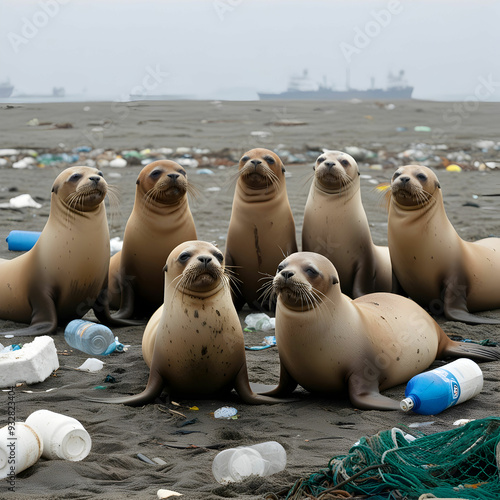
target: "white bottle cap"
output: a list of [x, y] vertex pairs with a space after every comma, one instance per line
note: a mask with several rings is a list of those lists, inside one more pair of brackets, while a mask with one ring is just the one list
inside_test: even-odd
[[43, 442], [43, 457], [51, 459], [64, 459], [72, 461], [79, 461], [84, 459], [89, 453], [91, 449], [91, 439], [88, 433], [79, 421], [71, 417], [46, 410], [38, 410], [30, 415], [26, 421], [31, 426], [36, 430]]
[[414, 401], [411, 397], [407, 397], [400, 402], [400, 408], [404, 411], [410, 411], [414, 406]]

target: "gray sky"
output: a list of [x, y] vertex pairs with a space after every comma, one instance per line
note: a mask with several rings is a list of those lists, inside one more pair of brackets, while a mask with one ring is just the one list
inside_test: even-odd
[[390, 0], [386, 1], [248, 0], [0, 0], [0, 83], [8, 77], [18, 93], [50, 93], [53, 86], [64, 86], [67, 94], [85, 94], [86, 98], [124, 99], [132, 92], [141, 91], [154, 94], [177, 93], [209, 98], [253, 98], [256, 90], [277, 92], [285, 90], [290, 76], [308, 69], [310, 77], [318, 82], [325, 80], [339, 89], [344, 89], [348, 68], [352, 88], [368, 88], [374, 76], [376, 86], [386, 86], [388, 71], [405, 70], [407, 81], [415, 87], [413, 97], [424, 99], [463, 99], [500, 100], [500, 60], [497, 55], [500, 44], [500, 1]]

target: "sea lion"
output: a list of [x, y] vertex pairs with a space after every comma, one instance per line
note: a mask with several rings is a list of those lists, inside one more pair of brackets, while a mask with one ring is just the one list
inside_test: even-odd
[[392, 272], [388, 247], [377, 246], [373, 243], [367, 218], [361, 199], [359, 167], [353, 157], [340, 151], [327, 151], [319, 156], [314, 167], [314, 178], [311, 185], [305, 208], [302, 235], [302, 250], [320, 253], [332, 261], [340, 276], [343, 292], [353, 298], [369, 293], [380, 291], [390, 292], [392, 288]]
[[325, 257], [317, 253], [299, 252], [287, 257], [279, 266], [272, 283], [272, 291], [278, 296], [276, 308], [276, 338], [281, 366], [280, 381], [277, 388], [264, 394], [274, 396], [288, 395], [299, 384], [309, 391], [335, 394], [347, 388], [351, 403], [357, 408], [386, 410], [399, 408], [399, 402], [382, 395], [380, 391], [408, 381], [413, 376], [425, 370], [436, 358], [463, 357], [483, 361], [500, 359], [500, 349], [452, 341], [429, 314], [410, 299], [391, 293], [372, 293], [353, 300], [341, 292], [338, 274], [332, 263]]
[[427, 167], [415, 165], [399, 167], [392, 177], [388, 224], [388, 241], [394, 274], [406, 294], [434, 314], [444, 314], [447, 319], [474, 324], [500, 324], [498, 320], [471, 314], [475, 312], [500, 308], [500, 238], [489, 238], [470, 243], [461, 239], [446, 215], [441, 188], [436, 174]]
[[119, 325], [131, 323], [111, 320], [107, 300], [107, 283], [110, 247], [109, 234], [104, 199], [109, 188], [99, 169], [83, 166], [76, 166], [62, 170], [53, 183], [49, 218], [38, 240], [32, 249], [17, 258], [0, 261], [0, 319], [31, 324], [27, 328], [11, 331], [2, 331], [2, 335], [28, 336], [52, 334], [56, 331], [57, 325], [82, 316], [92, 308], [97, 318], [106, 324]]
[[188, 241], [177, 246], [169, 255], [165, 268], [165, 290], [164, 303], [153, 315], [146, 326], [142, 344], [143, 356], [150, 369], [147, 386], [143, 392], [134, 396], [104, 400], [91, 398], [91, 400], [106, 403], [120, 403], [133, 406], [143, 405], [153, 401], [166, 388], [169, 394], [176, 394], [185, 397], [201, 397], [235, 389], [244, 402], [250, 404], [279, 403], [284, 401], [256, 394], [251, 390], [248, 379], [243, 336], [241, 325], [232, 300], [228, 275], [224, 273], [223, 254], [213, 244], [202, 241]]
[[261, 309], [262, 307], [258, 300], [263, 276], [273, 275], [277, 266], [283, 257], [297, 250], [294, 221], [287, 194], [285, 179], [285, 170], [280, 158], [270, 150], [258, 148], [250, 150], [243, 155], [239, 163], [238, 178], [235, 190], [225, 252], [226, 266], [230, 268], [238, 282], [233, 298], [238, 311], [246, 303], [253, 308]]
[[164, 277], [162, 269], [170, 252], [181, 242], [197, 239], [196, 229], [187, 198], [187, 193], [189, 189], [186, 172], [178, 163], [167, 160], [161, 160], [150, 163], [142, 169], [137, 179], [134, 206], [125, 228], [122, 250], [111, 257], [109, 275], [110, 306], [120, 310], [112, 317], [123, 318], [150, 316], [163, 302]]

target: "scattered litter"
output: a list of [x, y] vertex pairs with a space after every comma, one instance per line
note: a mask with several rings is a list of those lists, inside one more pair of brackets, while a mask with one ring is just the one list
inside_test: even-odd
[[177, 492], [170, 490], [163, 489], [159, 489], [157, 493], [157, 495], [159, 499], [163, 499], [168, 498], [172, 496], [183, 496], [183, 495]]
[[263, 341], [262, 344], [264, 345], [254, 346], [245, 346], [245, 349], [250, 350], [261, 350], [276, 346], [276, 337], [274, 336], [266, 336]]
[[214, 414], [214, 418], [219, 419], [233, 419], [237, 418], [237, 413], [238, 413], [237, 409], [233, 407], [229, 407], [225, 406], [215, 410]]
[[426, 421], [424, 422], [417, 422], [409, 424], [408, 427], [413, 428], [415, 428], [429, 426], [435, 423], [435, 421]]
[[[265, 331], [270, 330], [275, 328], [275, 318], [270, 318], [267, 314], [263, 313], [253, 313], [246, 316], [244, 320], [248, 328], [252, 328], [257, 331]], [[253, 331], [251, 330], [243, 329], [246, 331]]]
[[22, 349], [16, 349], [0, 354], [0, 387], [11, 387], [19, 382], [24, 382], [30, 384], [41, 382], [50, 376], [53, 371], [59, 369], [59, 363], [56, 348], [53, 339], [46, 335], [35, 338], [32, 342], [23, 344]]
[[207, 168], [204, 168], [197, 170], [196, 173], [199, 174], [213, 175], [214, 173], [213, 171]]
[[23, 347], [22, 346], [18, 344], [14, 344], [7, 346], [4, 347], [1, 343], [0, 345], [0, 354], [19, 350]]
[[10, 199], [8, 203], [1, 203], [0, 208], [40, 208], [43, 206], [38, 203], [28, 194], [23, 194], [16, 197]]
[[451, 164], [446, 167], [446, 169], [447, 171], [452, 172], [461, 172], [462, 170], [462, 169], [459, 165], [453, 164]]
[[161, 465], [165, 465], [168, 463], [162, 459], [158, 457], [156, 457], [152, 459], [156, 464]]
[[120, 239], [120, 237], [115, 237], [110, 239], [110, 254], [113, 255], [119, 251], [121, 251], [123, 246], [123, 240]]
[[121, 168], [126, 167], [128, 161], [121, 157], [117, 157], [109, 162], [109, 166], [113, 168]]
[[460, 419], [453, 422], [454, 427], [455, 426], [461, 426], [473, 421], [474, 419]]
[[301, 126], [308, 125], [308, 122], [301, 121], [299, 120], [287, 119], [283, 119], [274, 122], [266, 123], [266, 125], [273, 126]]
[[425, 126], [415, 126], [414, 129], [414, 131], [419, 132], [430, 132], [432, 130], [431, 127]]
[[271, 132], [265, 131], [253, 131], [249, 134], [252, 136], [262, 138], [266, 138], [271, 136], [272, 134]]
[[221, 188], [217, 186], [212, 186], [214, 187], [209, 187], [204, 190], [207, 192], [217, 192], [221, 190]]
[[82, 365], [77, 368], [77, 370], [91, 372], [95, 372], [99, 371], [103, 368], [104, 364], [102, 361], [95, 358], [88, 358]]
[[138, 453], [136, 456], [142, 461], [148, 464], [155, 465], [157, 464], [154, 462], [146, 456], [141, 453]]
[[40, 122], [38, 118], [33, 118], [27, 122], [27, 125], [30, 126], [39, 126]]
[[186, 168], [196, 168], [199, 166], [199, 162], [195, 159], [190, 157], [188, 158], [180, 158], [176, 160], [179, 165]]
[[30, 250], [34, 246], [41, 234], [41, 232], [33, 231], [28, 231], [12, 230], [9, 234], [6, 239], [8, 246], [8, 251], [25, 251]]

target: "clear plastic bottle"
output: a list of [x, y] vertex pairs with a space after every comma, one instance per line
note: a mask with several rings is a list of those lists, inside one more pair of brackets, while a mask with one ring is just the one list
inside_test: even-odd
[[282, 445], [274, 441], [269, 441], [250, 446], [246, 446], [229, 449], [221, 451], [215, 458], [212, 465], [212, 471], [215, 478], [220, 484], [224, 484], [232, 482], [238, 482], [251, 475], [268, 476], [284, 470], [286, 463], [286, 453]]
[[107, 355], [114, 351], [116, 347], [115, 337], [110, 329], [104, 325], [84, 320], [72, 320], [66, 327], [64, 334], [66, 342], [72, 347], [91, 355]]
[[483, 386], [483, 375], [481, 369], [473, 360], [462, 358], [446, 365], [417, 375], [408, 382], [405, 392], [405, 398], [401, 401], [400, 406], [403, 411], [412, 410], [416, 413], [424, 415], [436, 415], [449, 407], [463, 402], [479, 394]]

